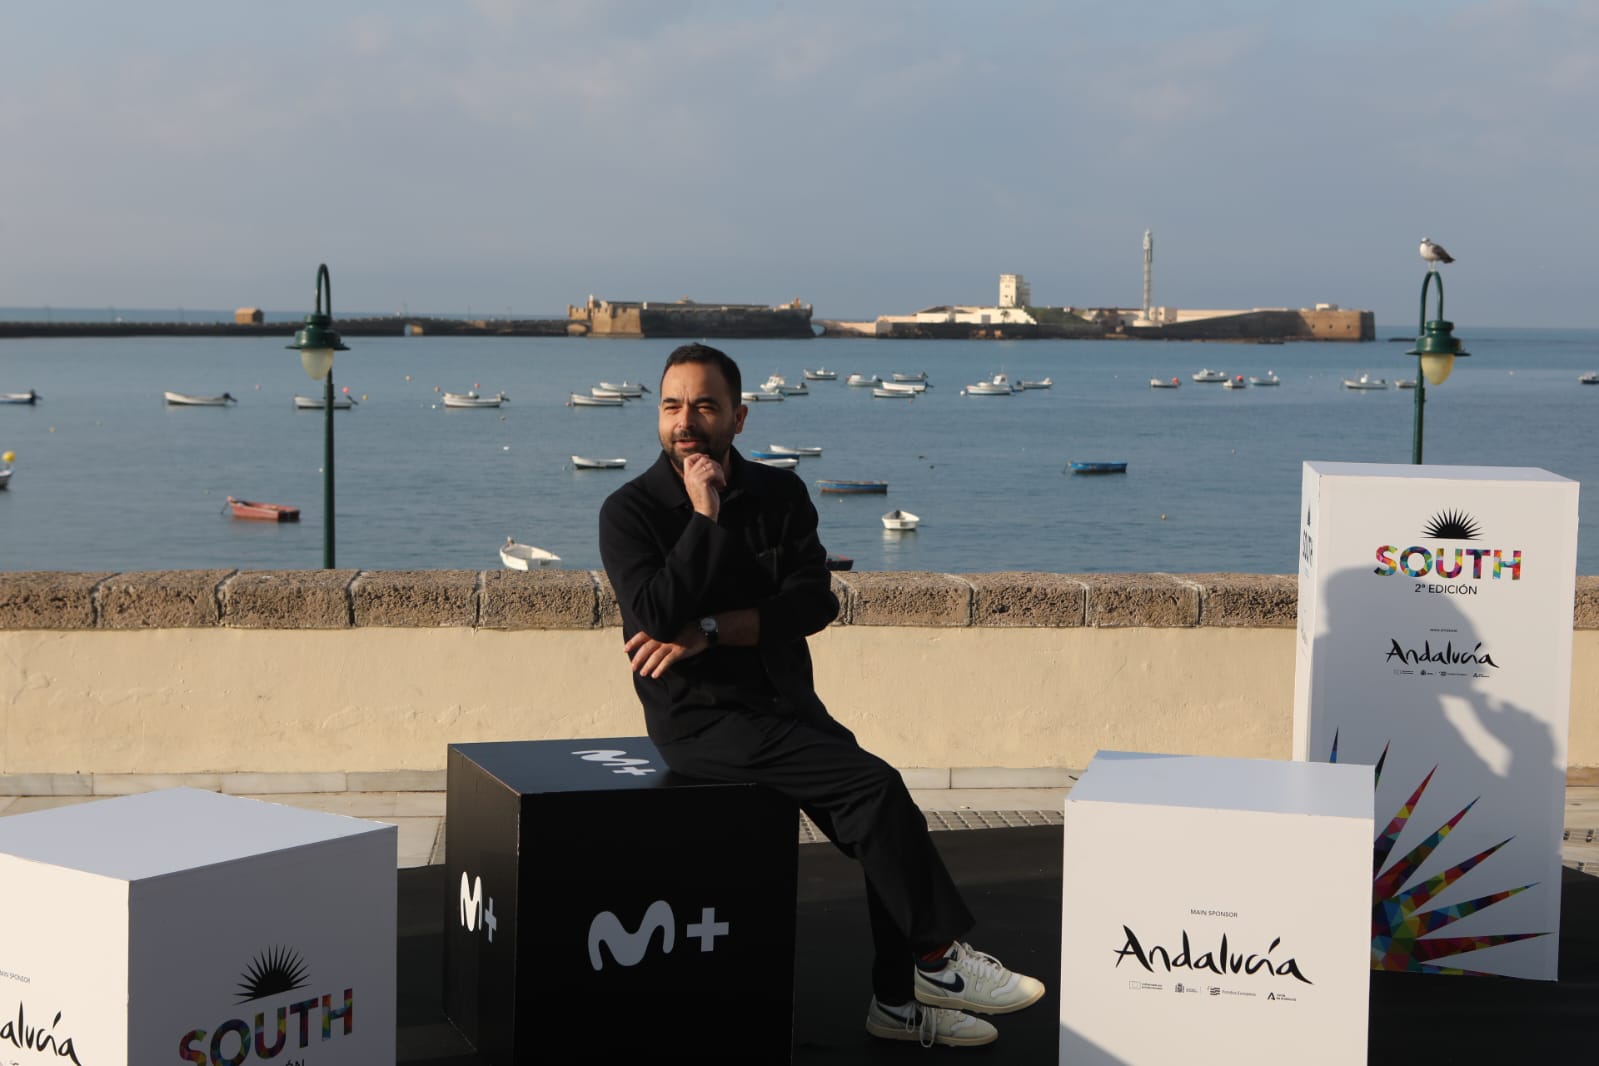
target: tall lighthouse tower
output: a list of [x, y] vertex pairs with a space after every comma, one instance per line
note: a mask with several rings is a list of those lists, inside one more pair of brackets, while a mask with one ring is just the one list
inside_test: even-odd
[[1153, 243], [1151, 231], [1146, 230], [1143, 239], [1143, 296], [1142, 317], [1146, 322], [1151, 320], [1152, 310], [1152, 279]]

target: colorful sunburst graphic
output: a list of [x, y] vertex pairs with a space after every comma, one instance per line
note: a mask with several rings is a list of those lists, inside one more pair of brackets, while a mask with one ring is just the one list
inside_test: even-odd
[[239, 1004], [303, 987], [308, 983], [308, 975], [303, 960], [297, 952], [287, 947], [273, 947], [254, 958], [241, 977], [237, 994]]
[[[1434, 961], [1549, 934], [1545, 932], [1453, 937], [1430, 937], [1457, 921], [1535, 886], [1536, 882], [1451, 905], [1422, 910], [1425, 905], [1503, 847], [1510, 837], [1409, 888], [1404, 886], [1478, 801], [1473, 800], [1408, 853], [1384, 869], [1394, 846], [1436, 772], [1436, 765], [1422, 780], [1375, 840], [1373, 868], [1372, 967], [1377, 970], [1457, 975], [1487, 976], [1483, 971], [1438, 965]], [[1389, 749], [1386, 744], [1375, 766], [1375, 779], [1379, 782]], [[1329, 762], [1338, 762], [1338, 735], [1335, 731]]]

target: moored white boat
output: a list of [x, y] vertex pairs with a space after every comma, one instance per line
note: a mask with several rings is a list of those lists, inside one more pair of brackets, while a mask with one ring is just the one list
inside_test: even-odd
[[[316, 410], [324, 409], [325, 397], [310, 397], [296, 394], [293, 398], [295, 409]], [[356, 402], [353, 398], [346, 396], [335, 396], [332, 407], [336, 410], [343, 410], [350, 409]]]
[[481, 396], [474, 390], [461, 394], [445, 392], [442, 396], [442, 404], [447, 408], [497, 408], [504, 402], [509, 401], [509, 397], [502, 392], [496, 394], [492, 396]]
[[809, 391], [808, 387], [804, 381], [792, 384], [788, 383], [785, 377], [774, 373], [760, 387], [761, 391], [779, 393], [785, 396], [808, 395]]
[[794, 457], [772, 457], [768, 458], [756, 458], [751, 461], [771, 467], [782, 469], [794, 469], [798, 464], [798, 459]]
[[186, 394], [170, 391], [165, 391], [164, 396], [166, 404], [173, 406], [224, 406], [228, 403], [238, 401], [229, 393], [224, 393], [219, 396], [201, 396]]
[[1018, 381], [1017, 386], [1018, 390], [1039, 390], [1052, 388], [1053, 382], [1051, 377], [1047, 377], [1039, 380], [1029, 380], [1025, 379]]
[[602, 381], [598, 383], [599, 388], [622, 395], [626, 398], [641, 398], [643, 393], [650, 391], [647, 386], [641, 383], [633, 383], [625, 380], [621, 382], [615, 383]]
[[622, 407], [626, 401], [618, 396], [602, 397], [577, 393], [571, 393], [567, 406], [602, 407]]
[[1192, 375], [1192, 380], [1196, 382], [1213, 383], [1224, 382], [1228, 380], [1228, 375], [1224, 372], [1204, 368]]
[[925, 392], [929, 386], [924, 382], [899, 382], [885, 382], [879, 387], [884, 390], [911, 394], [917, 394]]
[[891, 380], [898, 383], [927, 383], [928, 378], [925, 369], [914, 374], [898, 372], [891, 373]]
[[782, 402], [785, 398], [781, 392], [768, 392], [757, 389], [753, 391], [741, 391], [741, 399], [746, 403], [757, 402]]
[[881, 378], [875, 374], [868, 375], [857, 373], [851, 373], [846, 380], [847, 385], [854, 387], [876, 387], [882, 384]]
[[1579, 378], [1579, 383], [1586, 385], [1599, 385], [1599, 372], [1590, 372], [1582, 374]]
[[1173, 377], [1168, 380], [1159, 378], [1150, 378], [1150, 386], [1153, 388], [1161, 388], [1176, 389], [1180, 387], [1180, 378]]
[[1247, 388], [1247, 383], [1242, 375], [1237, 375], [1236, 377], [1223, 383], [1223, 388], [1230, 389], [1242, 389]]
[[1249, 379], [1250, 384], [1260, 387], [1275, 386], [1280, 385], [1280, 379], [1276, 376], [1274, 371], [1268, 371], [1266, 375], [1260, 376], [1251, 376]]
[[890, 389], [886, 387], [876, 387], [872, 389], [872, 396], [875, 398], [880, 398], [910, 400], [914, 400], [917, 394], [913, 391], [898, 391]]
[[575, 469], [620, 469], [625, 468], [627, 460], [623, 458], [594, 458], [572, 455], [571, 461]]
[[10, 393], [0, 393], [0, 403], [33, 405], [40, 399], [39, 394], [34, 389], [30, 389], [26, 392]]
[[998, 372], [989, 381], [970, 384], [962, 390], [962, 395], [1010, 395], [1015, 391], [1006, 374]]
[[1396, 388], [1401, 389], [1413, 389], [1417, 387], [1417, 383], [1416, 379], [1396, 379], [1394, 383]]
[[640, 398], [642, 394], [632, 394], [601, 386], [595, 386], [590, 388], [590, 394], [595, 397], [605, 399], [620, 399], [625, 401], [629, 399]]
[[822, 455], [823, 448], [819, 447], [795, 446], [787, 446], [773, 443], [766, 449], [774, 454], [798, 457], [818, 457]]
[[919, 516], [907, 511], [896, 509], [882, 516], [882, 522], [886, 530], [901, 531], [911, 531], [916, 529], [919, 522]]
[[824, 368], [813, 369], [803, 369], [803, 375], [804, 379], [810, 381], [836, 381], [838, 376], [838, 372]]
[[546, 550], [530, 545], [516, 542], [513, 537], [508, 536], [505, 543], [500, 549], [499, 553], [504, 566], [511, 569], [528, 570], [534, 567], [542, 567], [561, 560], [559, 556]]
[[1362, 373], [1358, 378], [1350, 379], [1343, 379], [1343, 386], [1348, 389], [1355, 390], [1385, 390], [1388, 386], [1386, 379], [1372, 377], [1366, 373]]

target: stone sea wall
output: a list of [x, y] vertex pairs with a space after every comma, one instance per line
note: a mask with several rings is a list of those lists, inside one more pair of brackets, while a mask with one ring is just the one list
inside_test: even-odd
[[[628, 737], [644, 731], [623, 654], [616, 603], [603, 573], [586, 571], [220, 571], [0, 572], [0, 780], [62, 780], [73, 775], [309, 774], [438, 771], [449, 743], [487, 740]], [[1044, 783], [1107, 748], [1285, 759], [1291, 739], [1297, 579], [1282, 574], [835, 573], [841, 617], [812, 639], [819, 693], [864, 742], [896, 766], [999, 783]], [[1578, 779], [1599, 769], [1599, 577], [1578, 578], [1569, 765]]]

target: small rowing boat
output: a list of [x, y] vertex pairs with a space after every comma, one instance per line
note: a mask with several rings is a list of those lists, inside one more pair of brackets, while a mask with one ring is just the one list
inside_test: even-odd
[[513, 537], [509, 536], [499, 552], [503, 565], [509, 569], [524, 570], [545, 566], [560, 561], [560, 557], [552, 552], [530, 545], [515, 542]]
[[168, 391], [163, 393], [166, 404], [172, 406], [224, 406], [229, 402], [237, 403], [236, 399], [226, 392], [218, 396], [199, 396]]
[[1070, 461], [1069, 468], [1072, 473], [1092, 474], [1125, 473], [1128, 464], [1124, 461]]
[[0, 393], [0, 403], [34, 405], [40, 397], [35, 390], [31, 389], [24, 393]]
[[227, 501], [234, 518], [280, 522], [300, 520], [299, 508], [263, 502], [243, 500], [228, 496]]
[[610, 458], [606, 459], [590, 458], [576, 455], [572, 455], [571, 460], [575, 469], [620, 469], [625, 468], [627, 460], [623, 458]]
[[886, 494], [889, 485], [885, 481], [820, 479], [816, 483], [819, 491], [823, 493], [844, 494]]

